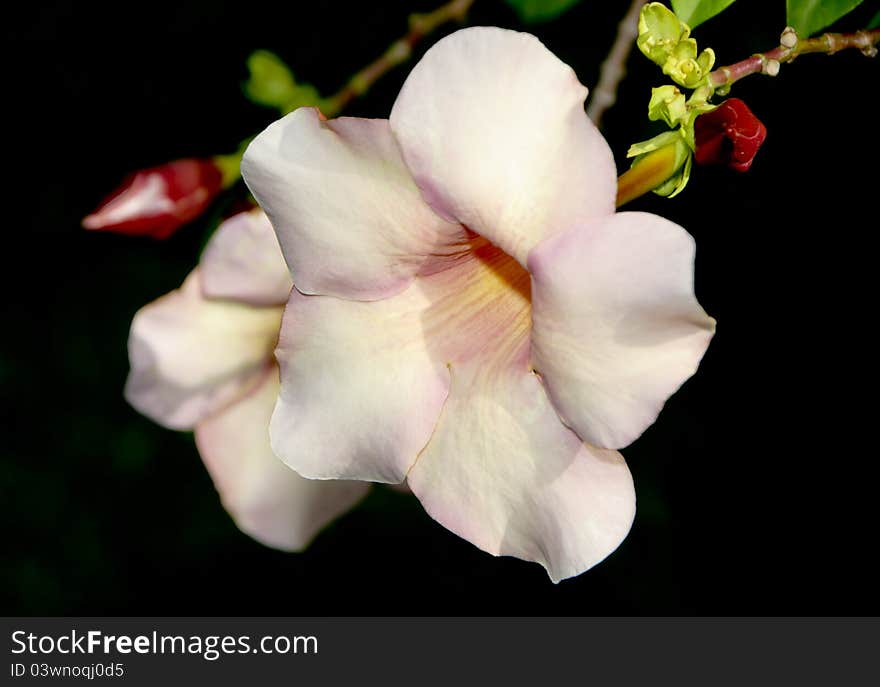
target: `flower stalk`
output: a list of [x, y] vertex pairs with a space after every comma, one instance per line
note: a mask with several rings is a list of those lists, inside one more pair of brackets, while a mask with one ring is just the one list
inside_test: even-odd
[[353, 75], [346, 84], [337, 93], [322, 101], [320, 109], [327, 118], [334, 117], [354, 100], [363, 95], [383, 76], [397, 66], [411, 58], [413, 48], [423, 39], [445, 24], [454, 21], [462, 23], [475, 0], [452, 0], [432, 11], [424, 14], [411, 14], [409, 18], [409, 32], [390, 45], [381, 56]]
[[616, 38], [608, 55], [601, 65], [599, 82], [591, 94], [587, 107], [587, 116], [599, 127], [604, 113], [614, 105], [616, 101], [618, 88], [626, 73], [626, 63], [638, 33], [638, 25], [641, 9], [647, 0], [633, 0], [628, 11], [619, 24]]
[[800, 55], [810, 53], [822, 53], [830, 55], [845, 49], [858, 49], [871, 58], [877, 54], [876, 44], [880, 41], [880, 29], [858, 31], [853, 33], [829, 33], [803, 40], [797, 39], [792, 30], [786, 29], [781, 38], [781, 45], [764, 53], [758, 53], [739, 62], [712, 71], [709, 75], [709, 84], [723, 95], [732, 84], [749, 75], [759, 73], [775, 76], [781, 64], [792, 61]]
[[[381, 56], [353, 75], [341, 89], [334, 94], [316, 103], [324, 118], [333, 118], [341, 112], [354, 100], [366, 94], [379, 79], [396, 67], [410, 59], [413, 49], [419, 42], [445, 24], [455, 21], [462, 23], [475, 0], [452, 0], [425, 14], [414, 13], [409, 16], [409, 31], [389, 46]], [[240, 179], [240, 164], [243, 153], [253, 137], [249, 137], [242, 142], [236, 152], [226, 155], [216, 156], [224, 171], [224, 189]]]

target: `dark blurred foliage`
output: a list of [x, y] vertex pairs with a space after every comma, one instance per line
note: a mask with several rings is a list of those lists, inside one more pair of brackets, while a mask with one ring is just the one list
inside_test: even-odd
[[[769, 137], [748, 175], [719, 168], [696, 168], [689, 188], [676, 199], [642, 198], [629, 208], [658, 212], [684, 225], [698, 240], [697, 294], [720, 326], [701, 369], [669, 403], [655, 426], [625, 452], [634, 474], [640, 506], [631, 535], [606, 562], [576, 579], [553, 586], [538, 565], [486, 555], [432, 521], [413, 498], [378, 487], [364, 505], [332, 526], [301, 556], [266, 549], [239, 533], [220, 505], [189, 436], [157, 427], [127, 406], [120, 394], [127, 371], [126, 338], [131, 317], [139, 306], [178, 286], [197, 258], [211, 218], [184, 229], [167, 242], [85, 232], [77, 223], [128, 171], [177, 158], [227, 152], [270, 121], [273, 114], [248, 103], [239, 92], [247, 54], [260, 46], [280, 53], [299, 77], [330, 93], [405, 30], [407, 13], [435, 6], [426, 0], [373, 3], [158, 0], [145, 4], [60, 2], [19, 3], [4, 10], [5, 211], [3, 328], [0, 379], [3, 396], [0, 486], [3, 528], [0, 610], [3, 614], [877, 614], [877, 450], [873, 367], [877, 213], [877, 99], [880, 63], [851, 52], [799, 58], [776, 78], [752, 77], [733, 89], [767, 125]], [[627, 3], [586, 1], [558, 21], [530, 28], [591, 86]], [[784, 2], [740, 2], [694, 34], [726, 64], [775, 45], [784, 23]], [[646, 118], [649, 87], [664, 82], [658, 69], [637, 52], [604, 130], [620, 161], [628, 145], [656, 133]], [[386, 117], [408, 68], [390, 74], [348, 114]], [[470, 22], [518, 27], [515, 17], [501, 0], [477, 0]], [[878, 8], [869, 2], [837, 27], [858, 29]]]

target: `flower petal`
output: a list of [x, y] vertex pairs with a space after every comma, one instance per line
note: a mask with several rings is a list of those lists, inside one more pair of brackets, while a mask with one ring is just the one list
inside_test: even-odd
[[321, 296], [304, 296], [294, 289], [284, 317], [276, 356], [281, 366], [281, 392], [270, 426], [271, 443], [277, 455], [303, 476], [320, 479], [347, 478], [399, 484], [429, 438], [448, 392], [448, 374], [444, 364], [428, 356], [419, 315], [428, 302], [418, 289], [411, 288], [393, 298], [374, 302], [351, 301]]
[[610, 148], [582, 109], [587, 92], [573, 72], [531, 35], [497, 28], [477, 27], [459, 31], [437, 42], [409, 74], [390, 116], [392, 131], [427, 203], [443, 216], [459, 222], [493, 242], [524, 265], [529, 250], [540, 241], [582, 220], [613, 213], [616, 193], [616, 169]]
[[285, 305], [292, 287], [292, 281], [273, 229], [263, 210], [256, 209], [237, 214], [223, 222], [217, 229], [205, 248], [200, 260], [200, 271], [203, 291], [206, 297], [236, 300], [258, 306]]
[[518, 364], [500, 369], [477, 361], [452, 367], [452, 389], [435, 433], [408, 476], [409, 486], [434, 519], [480, 548], [495, 555], [510, 555], [542, 564], [554, 582], [580, 573], [604, 559], [619, 545], [629, 531], [635, 513], [635, 497], [630, 474], [620, 453], [589, 447], [560, 422], [537, 377], [528, 370], [526, 356]]
[[357, 503], [368, 491], [370, 485], [364, 482], [307, 480], [301, 477], [274, 455], [269, 444], [269, 421], [278, 393], [278, 369], [273, 365], [255, 390], [218, 413], [198, 423], [195, 429], [195, 438], [200, 453], [225, 506], [241, 530], [266, 545], [285, 550], [300, 550], [305, 548], [318, 531]]
[[666, 400], [694, 372], [713, 335], [715, 323], [698, 304], [693, 291], [694, 241], [681, 227], [653, 214], [626, 212], [583, 225], [545, 241], [533, 250], [528, 259], [533, 291], [532, 364], [541, 375], [550, 398], [565, 423], [588, 443], [611, 448], [624, 447], [636, 439], [656, 418]]
[[440, 270], [418, 276], [407, 290], [387, 300], [367, 302], [303, 295], [294, 290], [284, 316], [277, 356], [281, 366], [281, 393], [270, 429], [274, 451], [300, 474], [312, 478], [343, 478], [400, 483], [430, 437], [448, 393], [450, 365], [483, 357], [487, 349], [501, 353], [520, 349], [528, 340], [528, 275], [520, 265], [481, 237], [476, 237]]
[[450, 236], [458, 236], [462, 229], [441, 219], [423, 202], [390, 133], [387, 121], [350, 118], [322, 121], [315, 108], [300, 108], [266, 128], [248, 147], [242, 163], [242, 174], [257, 200], [266, 211], [278, 235], [281, 246], [300, 292], [366, 300], [382, 299], [403, 290], [432, 254], [442, 251]]
[[139, 310], [133, 321], [129, 341], [130, 372], [125, 389], [125, 397], [132, 406], [158, 423], [173, 429], [189, 429], [197, 422], [251, 389], [263, 375], [269, 363], [280, 325], [282, 308], [256, 308], [228, 301], [212, 301], [204, 299], [198, 268], [187, 277], [181, 288], [168, 294]]

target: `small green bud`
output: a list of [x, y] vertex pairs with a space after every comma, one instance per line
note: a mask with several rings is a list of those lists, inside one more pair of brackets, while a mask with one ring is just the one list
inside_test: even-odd
[[668, 61], [673, 60], [678, 62], [691, 61], [695, 61], [698, 53], [698, 48], [696, 40], [692, 38], [687, 38], [680, 41], [675, 47], [671, 53]]
[[715, 53], [711, 48], [707, 48], [702, 51], [697, 60], [699, 67], [704, 75], [707, 75], [713, 68], [715, 61]]
[[670, 154], [662, 176], [666, 178], [652, 189], [654, 193], [668, 197], [673, 197], [682, 191], [689, 179], [692, 166], [693, 151], [686, 141], [682, 129], [662, 133], [649, 140], [633, 144], [627, 152], [627, 157], [635, 157], [630, 169], [635, 169], [653, 153], [660, 150], [667, 150]]
[[687, 24], [681, 22], [673, 12], [660, 3], [653, 2], [644, 6], [640, 14], [637, 44], [640, 50], [650, 59], [660, 66], [665, 74], [671, 77], [676, 83], [687, 88], [695, 88], [705, 81], [715, 62], [714, 50], [706, 49], [699, 53], [696, 41], [690, 37], [690, 29]]
[[697, 51], [697, 42], [693, 39], [687, 39], [680, 42], [670, 54], [663, 66], [663, 72], [669, 76], [677, 83], [687, 88], [695, 88], [704, 82], [714, 64], [715, 58], [714, 51], [710, 49], [704, 49], [698, 56]]
[[286, 103], [279, 108], [284, 115], [300, 107], [305, 107], [318, 106], [322, 99], [318, 90], [310, 84], [298, 84], [294, 92]]
[[681, 41], [688, 38], [690, 31], [689, 27], [681, 22], [674, 13], [661, 3], [653, 2], [644, 6], [641, 11], [639, 20], [637, 44], [642, 53], [654, 62], [662, 67], [666, 62], [672, 52]]
[[264, 106], [274, 108], [285, 114], [299, 107], [316, 105], [320, 100], [320, 95], [316, 88], [309, 84], [297, 83], [291, 71], [277, 55], [265, 50], [258, 50], [251, 54], [246, 61], [251, 75], [243, 85], [244, 93], [251, 101]]
[[282, 108], [292, 97], [296, 90], [297, 85], [291, 71], [277, 55], [266, 50], [257, 50], [248, 57], [247, 64], [250, 74], [249, 78], [243, 85], [244, 92], [251, 101], [267, 107]]
[[693, 91], [687, 105], [692, 108], [708, 105], [708, 101], [714, 93], [714, 90], [712, 86], [708, 84], [700, 85], [696, 90]]
[[712, 96], [712, 90], [710, 86], [702, 86], [696, 90], [688, 100], [686, 104], [687, 110], [687, 116], [681, 122], [681, 132], [691, 149], [695, 150], [695, 121], [698, 116], [716, 109], [717, 106], [708, 102], [708, 97]]
[[674, 128], [685, 120], [687, 116], [687, 107], [685, 97], [675, 86], [669, 85], [653, 88], [648, 112], [649, 120], [655, 121], [661, 120], [666, 122], [670, 128]]
[[653, 190], [654, 193], [661, 196], [671, 198], [679, 194], [685, 187], [689, 180], [693, 163], [693, 156], [689, 154], [683, 165], [677, 173], [663, 184]]

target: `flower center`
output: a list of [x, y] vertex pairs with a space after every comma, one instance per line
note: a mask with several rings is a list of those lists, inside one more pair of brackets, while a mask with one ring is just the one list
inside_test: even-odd
[[529, 274], [516, 260], [481, 236], [470, 233], [466, 248], [454, 258], [446, 269], [425, 280], [424, 287], [431, 305], [426, 310], [423, 319], [426, 339], [434, 343], [438, 354], [448, 364], [470, 361], [476, 358], [509, 362], [528, 355], [531, 299]]

